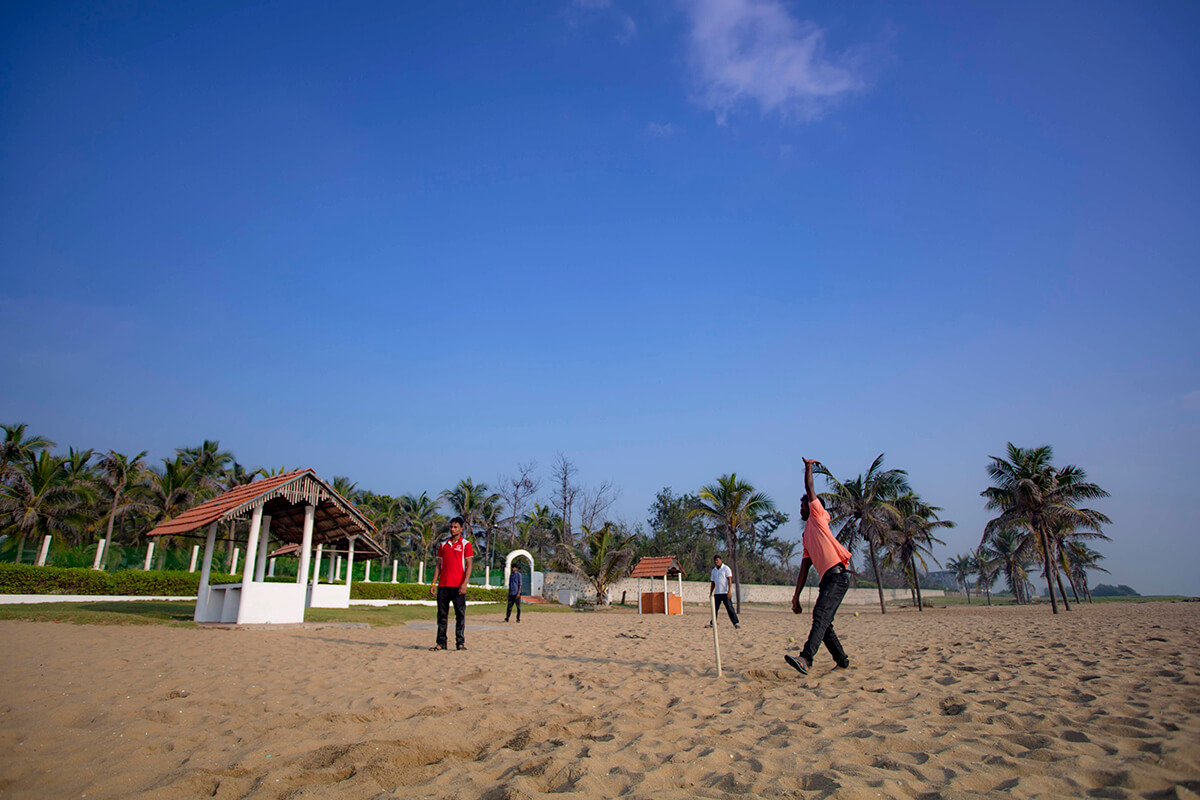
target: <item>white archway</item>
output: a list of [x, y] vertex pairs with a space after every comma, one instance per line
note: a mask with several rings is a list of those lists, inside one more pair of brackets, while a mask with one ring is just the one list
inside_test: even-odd
[[[520, 557], [528, 558], [530, 564], [531, 580], [531, 584], [534, 570], [534, 560], [532, 555], [529, 551], [521, 549], [512, 551], [506, 556], [504, 571], [503, 586], [507, 589], [511, 571], [512, 562], [517, 558]], [[533, 586], [526, 587], [526, 594], [532, 594]]]

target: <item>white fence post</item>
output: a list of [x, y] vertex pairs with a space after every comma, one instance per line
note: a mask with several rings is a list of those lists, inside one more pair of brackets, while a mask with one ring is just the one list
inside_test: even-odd
[[103, 556], [105, 544], [105, 540], [100, 539], [97, 544], [97, 549], [92, 568], [94, 570], [99, 570]]
[[336, 582], [341, 580], [341, 574], [342, 558], [339, 554], [335, 559], [334, 581]]
[[424, 584], [425, 563], [422, 560], [419, 564], [418, 584]]
[[144, 566], [144, 571], [150, 570], [155, 544], [154, 542], [148, 542], [147, 551]]
[[397, 582], [398, 560], [393, 560], [393, 565], [391, 583], [395, 584]]
[[365, 571], [364, 578], [363, 582], [371, 582], [370, 574], [371, 570], [371, 566], [372, 562], [369, 560], [364, 561]]
[[50, 534], [46, 534], [39, 549], [35, 564], [35, 566], [44, 567], [48, 556], [48, 551], [52, 537]]
[[268, 577], [275, 578], [275, 566], [277, 559], [275, 558], [270, 558], [269, 561], [268, 573]]
[[193, 573], [195, 572], [198, 559], [200, 545], [194, 545], [192, 551], [189, 567], [189, 573]]

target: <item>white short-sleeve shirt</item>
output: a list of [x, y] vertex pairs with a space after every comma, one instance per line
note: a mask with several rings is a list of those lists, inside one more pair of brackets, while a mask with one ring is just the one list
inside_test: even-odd
[[719, 567], [713, 567], [710, 579], [714, 585], [714, 594], [728, 594], [730, 590], [730, 582], [732, 577], [732, 573], [730, 568], [727, 564], [723, 564]]

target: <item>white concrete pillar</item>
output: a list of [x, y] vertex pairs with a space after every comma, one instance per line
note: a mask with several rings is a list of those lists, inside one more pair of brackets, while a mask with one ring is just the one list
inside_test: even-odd
[[258, 553], [254, 572], [255, 576], [254, 580], [258, 582], [263, 582], [265, 578], [266, 564], [268, 557], [271, 517], [264, 514], [262, 521], [261, 531], [258, 546]]
[[683, 602], [682, 595], [683, 597], [682, 580], [682, 572], [677, 575], [678, 582], [679, 596], [681, 600], [681, 615], [683, 611]]
[[269, 561], [268, 577], [275, 577], [275, 569], [277, 558], [270, 558]]
[[297, 574], [297, 583], [304, 584], [308, 581], [311, 558], [312, 539], [316, 506], [306, 505], [302, 533], [302, 539], [299, 556], [299, 568]]
[[248, 587], [253, 581], [257, 558], [259, 541], [261, 533], [263, 512], [262, 507], [257, 507], [252, 513], [250, 528], [248, 536], [246, 556], [242, 584], [243, 588]]
[[35, 566], [44, 566], [48, 556], [48, 551], [52, 538], [51, 534], [46, 534], [39, 548], [35, 563]]
[[336, 582], [341, 580], [341, 572], [342, 558], [339, 554], [335, 559], [334, 568], [334, 576], [333, 580]]
[[371, 570], [371, 566], [372, 562], [368, 560], [364, 562], [365, 571], [364, 578], [364, 582], [371, 582], [370, 574]]
[[398, 560], [393, 560], [392, 570], [392, 574], [391, 583], [395, 584], [397, 582], [398, 564]]
[[418, 584], [424, 584], [425, 562], [421, 561], [419, 564]]
[[150, 570], [155, 546], [155, 542], [152, 541], [148, 543], [146, 556], [144, 564], [144, 571]]
[[209, 596], [210, 576], [218, 524], [214, 521], [209, 527], [206, 539], [204, 556], [203, 557], [196, 609], [194, 615], [194, 621], [205, 621]]
[[327, 573], [327, 582], [332, 583], [334, 582], [337, 576], [335, 573], [335, 567], [337, 564], [337, 560], [334, 552], [331, 548]]
[[234, 547], [230, 571], [230, 574], [237, 574], [237, 570], [240, 558], [240, 547]]
[[196, 569], [199, 551], [199, 545], [193, 545], [189, 566], [189, 573], [194, 573]]
[[103, 555], [105, 544], [105, 540], [99, 539], [97, 545], [97, 549], [92, 568], [94, 570], [99, 570]]
[[[349, 546], [347, 564], [346, 586], [349, 590], [352, 582], [354, 561], [355, 547], [357, 536], [349, 536]], [[368, 569], [369, 571], [369, 562]]]
[[313, 579], [314, 583], [319, 583], [323, 554], [323, 543], [319, 543], [316, 548], [315, 561], [313, 572]]

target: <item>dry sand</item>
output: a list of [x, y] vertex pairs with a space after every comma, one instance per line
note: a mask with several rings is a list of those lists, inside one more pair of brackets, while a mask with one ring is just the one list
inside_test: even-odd
[[519, 626], [482, 613], [469, 618], [468, 651], [430, 653], [429, 622], [385, 629], [227, 630], [0, 622], [0, 794], [6, 797], [335, 798], [718, 797], [978, 797], [1192, 797], [1200, 786], [1200, 604], [1095, 604], [1052, 618], [1048, 608], [972, 607], [839, 614], [838, 627], [854, 666], [837, 671], [824, 651], [807, 679], [782, 663], [788, 636], [803, 637], [811, 618], [780, 611], [749, 611], [736, 632], [722, 619], [723, 679], [715, 678], [710, 635], [700, 612], [667, 619], [623, 612], [527, 613]]

